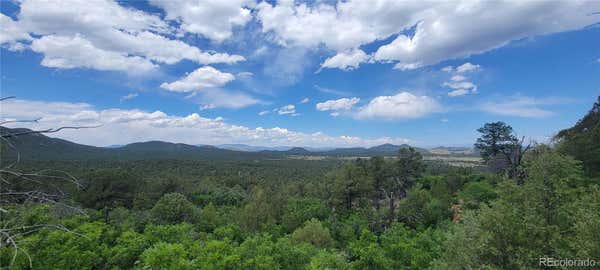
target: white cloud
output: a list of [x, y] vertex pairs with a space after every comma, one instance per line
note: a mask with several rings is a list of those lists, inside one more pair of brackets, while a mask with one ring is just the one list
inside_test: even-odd
[[205, 107], [205, 109], [223, 108], [232, 109], [237, 109], [261, 103], [263, 102], [242, 92], [230, 91], [218, 88], [209, 88], [198, 92], [194, 92], [196, 93], [195, 99]]
[[[476, 94], [478, 91], [477, 85], [471, 82], [465, 80], [469, 79], [462, 74], [476, 71], [481, 69], [481, 66], [473, 64], [468, 62], [456, 67], [448, 66], [441, 70], [448, 72], [457, 72], [451, 77], [449, 82], [445, 82], [441, 85], [454, 89], [446, 94], [451, 97], [463, 96], [469, 94]], [[461, 74], [455, 74], [459, 72]]]
[[398, 94], [391, 96], [379, 96], [374, 98], [366, 105], [360, 108], [355, 115], [356, 118], [363, 119], [369, 118], [384, 119], [405, 119], [422, 117], [435, 112], [440, 111], [440, 106], [437, 101], [427, 96], [417, 96], [407, 92], [399, 92]]
[[360, 64], [367, 61], [369, 57], [365, 52], [359, 49], [353, 49], [347, 51], [341, 52], [332, 57], [328, 58], [321, 64], [321, 68], [338, 68], [344, 70], [352, 70], [358, 68]]
[[352, 109], [352, 107], [360, 101], [360, 99], [356, 97], [352, 97], [354, 98], [343, 98], [335, 100], [330, 100], [316, 104], [316, 109], [320, 111], [331, 111], [348, 110]]
[[453, 81], [458, 82], [463, 81], [467, 79], [467, 77], [460, 75], [455, 75], [451, 77], [451, 81]]
[[[62, 2], [31, 0], [24, 0], [19, 2], [18, 25], [23, 29], [42, 38], [34, 40], [32, 46], [33, 50], [44, 55], [43, 65], [57, 68], [74, 68], [78, 67], [139, 73], [151, 70], [158, 64], [173, 64], [183, 60], [190, 60], [201, 64], [224, 63], [233, 63], [246, 60], [241, 56], [224, 53], [204, 52], [198, 48], [187, 44], [179, 40], [167, 38], [176, 34], [176, 30], [168, 23], [157, 16], [148, 14], [140, 10], [124, 7], [113, 1], [94, 1], [93, 5], [83, 0], [71, 0]], [[61, 49], [61, 45], [69, 46]], [[70, 50], [74, 53], [64, 53]]]
[[207, 103], [209, 104], [201, 104], [199, 107], [200, 110], [208, 110], [215, 109], [216, 107], [216, 105], [211, 103]]
[[167, 90], [177, 92], [193, 92], [186, 99], [192, 99], [201, 104], [201, 109], [204, 110], [219, 108], [237, 109], [260, 103], [261, 101], [242, 92], [227, 90], [220, 88], [236, 78], [233, 74], [222, 72], [210, 66], [204, 66], [186, 75], [178, 80], [168, 83], [166, 82], [161, 84], [160, 87]]
[[452, 97], [465, 95], [470, 93], [474, 94], [478, 92], [478, 88], [477, 87], [474, 83], [466, 81], [454, 81], [450, 82], [446, 82], [442, 85], [448, 88], [455, 89], [447, 94]]
[[464, 73], [469, 72], [476, 71], [481, 69], [481, 66], [479, 65], [472, 64], [468, 62], [456, 67], [456, 71], [459, 73]]
[[449, 121], [447, 118], [444, 118], [440, 119], [440, 121], [445, 123]]
[[458, 89], [456, 90], [455, 90], [448, 92], [448, 96], [453, 97], [466, 95], [470, 93], [470, 91], [466, 89]]
[[453, 89], [477, 89], [477, 86], [471, 82], [466, 81], [462, 81], [460, 82], [446, 82], [442, 85], [449, 87]]
[[307, 97], [303, 99], [299, 102], [302, 104], [303, 104], [307, 103], [311, 100]]
[[288, 47], [270, 52], [264, 61], [268, 64], [263, 67], [263, 74], [272, 78], [273, 78], [272, 82], [282, 85], [290, 85], [300, 81], [303, 77], [307, 66], [310, 64], [311, 58], [307, 49], [302, 47]]
[[42, 117], [38, 124], [21, 123], [17, 126], [40, 129], [63, 126], [85, 126], [102, 124], [101, 127], [91, 129], [67, 130], [51, 134], [57, 137], [81, 143], [99, 146], [111, 145], [153, 140], [159, 140], [191, 144], [210, 144], [215, 145], [227, 143], [243, 143], [253, 145], [264, 145], [281, 146], [285, 145], [306, 146], [348, 147], [353, 146], [371, 146], [386, 143], [402, 144], [411, 142], [407, 139], [385, 137], [372, 139], [352, 136], [331, 136], [321, 132], [307, 133], [294, 131], [279, 127], [266, 128], [262, 127], [253, 128], [226, 123], [221, 117], [213, 118], [207, 118], [195, 113], [183, 116], [169, 115], [160, 111], [151, 112], [139, 110], [133, 110], [113, 109], [99, 110], [86, 103], [48, 102], [15, 99], [3, 102], [1, 118], [26, 119], [34, 119]]
[[184, 1], [162, 0], [150, 0], [150, 3], [161, 8], [166, 11], [166, 18], [170, 20], [176, 20], [181, 22], [181, 29], [186, 32], [198, 34], [218, 42], [222, 42], [232, 36], [232, 28], [235, 26], [243, 26], [252, 18], [250, 9], [244, 7], [247, 0], [232, 0], [222, 1], [218, 0], [206, 1], [200, 1], [188, 0]]
[[249, 78], [253, 76], [254, 74], [251, 72], [240, 72], [236, 74], [236, 77], [241, 78]]
[[[274, 33], [276, 42], [284, 46], [297, 45], [309, 47], [324, 45], [338, 53], [398, 34], [393, 41], [378, 48], [373, 56], [375, 60], [387, 62], [396, 62], [396, 69], [412, 69], [437, 63], [449, 59], [461, 58], [491, 50], [503, 46], [511, 41], [527, 37], [578, 29], [598, 22], [598, 15], [590, 15], [590, 10], [600, 10], [600, 1], [484, 1], [476, 2], [467, 0], [458, 2], [430, 1], [405, 1], [385, 0], [373, 1], [351, 0], [335, 2], [335, 4], [319, 3], [312, 5], [290, 1], [281, 1], [274, 5], [263, 2], [257, 6], [257, 18], [263, 26], [263, 31]], [[414, 27], [413, 36], [403, 32]]]
[[452, 66], [447, 66], [441, 69], [441, 70], [445, 72], [449, 72], [447, 73], [454, 71], [454, 67]]
[[521, 117], [530, 118], [542, 118], [554, 115], [553, 112], [543, 108], [545, 106], [563, 103], [565, 101], [554, 98], [535, 98], [519, 95], [507, 97], [500, 100], [492, 101], [484, 103], [480, 106], [481, 110], [494, 114], [500, 115]]
[[338, 112], [333, 112], [329, 114], [333, 117], [336, 117], [340, 115], [340, 113]]
[[262, 116], [270, 113], [270, 111], [266, 110], [264, 111], [262, 111], [257, 114], [260, 116]]
[[108, 51], [97, 48], [89, 41], [77, 35], [73, 37], [69, 37], [49, 35], [40, 38], [33, 41], [31, 45], [31, 50], [44, 54], [41, 64], [42, 66], [67, 69], [74, 68], [87, 68], [106, 71], [121, 71], [133, 73], [143, 73], [157, 68], [157, 66], [147, 59], [137, 56], [130, 56], [112, 51]]
[[287, 114], [294, 116], [292, 115], [296, 114], [295, 105], [290, 104], [285, 106], [280, 107], [277, 111], [279, 115], [289, 115]]
[[188, 74], [184, 77], [176, 81], [169, 83], [162, 83], [160, 87], [171, 91], [180, 92], [189, 92], [201, 90], [207, 88], [211, 88], [220, 87], [235, 79], [235, 77], [233, 74], [227, 73], [222, 72], [210, 66], [204, 66]]
[[480, 2], [464, 1], [459, 3], [453, 2], [429, 2], [433, 6], [425, 7], [417, 25], [414, 36], [400, 35], [392, 42], [379, 48], [373, 57], [377, 60], [398, 61], [397, 67], [418, 67], [437, 63], [447, 59], [461, 58], [491, 50], [503, 46], [511, 41], [527, 37], [578, 29], [597, 22], [597, 18], [588, 14], [589, 10], [597, 10], [600, 4], [595, 1], [556, 1], [542, 2], [536, 1], [514, 2], [510, 1], [500, 2], [494, 2], [484, 1]]
[[138, 97], [139, 94], [137, 93], [131, 93], [127, 95], [121, 97], [120, 100], [121, 103], [128, 100]]
[[17, 22], [12, 20], [11, 18], [0, 13], [0, 45], [8, 45], [8, 48], [24, 49], [23, 45], [18, 41], [24, 41], [31, 40], [32, 38], [27, 31], [23, 29], [21, 25]]

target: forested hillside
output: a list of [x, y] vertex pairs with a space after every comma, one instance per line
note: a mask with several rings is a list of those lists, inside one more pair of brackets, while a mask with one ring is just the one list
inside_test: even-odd
[[[476, 145], [485, 163], [484, 170], [423, 161], [423, 152], [408, 146], [397, 147], [386, 144], [376, 151], [395, 151], [395, 158], [375, 156], [350, 160], [336, 159], [311, 160], [282, 158], [267, 151], [259, 158], [250, 153], [205, 147], [192, 147], [158, 142], [130, 145], [116, 149], [82, 147], [54, 138], [55, 145], [45, 145], [40, 154], [47, 158], [17, 161], [16, 155], [7, 153], [28, 137], [9, 136], [14, 130], [3, 129], [0, 216], [0, 268], [5, 269], [412, 269], [537, 269], [541, 257], [593, 260], [600, 265], [600, 135], [599, 99], [590, 112], [571, 128], [558, 132], [554, 145], [535, 144], [516, 137], [508, 124], [500, 122], [484, 124]], [[67, 158], [52, 161], [47, 155], [77, 151], [98, 157], [94, 159]], [[136, 158], [105, 158], [111, 150]], [[305, 154], [301, 149], [291, 149], [292, 153]], [[174, 159], [173, 152], [186, 154]], [[30, 154], [37, 149], [22, 149]]]

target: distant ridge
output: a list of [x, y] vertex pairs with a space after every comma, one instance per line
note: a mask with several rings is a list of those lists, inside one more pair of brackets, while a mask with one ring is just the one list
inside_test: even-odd
[[[206, 145], [193, 145], [160, 141], [137, 142], [121, 146], [98, 147], [74, 143], [66, 140], [51, 137], [41, 134], [29, 134], [11, 139], [14, 145], [18, 148], [22, 159], [41, 160], [79, 160], [102, 159], [134, 160], [161, 159], [233, 159], [248, 158], [252, 159], [269, 158], [280, 158], [290, 155], [323, 156], [340, 157], [349, 156], [353, 157], [384, 156], [395, 156], [401, 148], [412, 147], [406, 144], [398, 145], [384, 144], [368, 148], [360, 147], [330, 149], [326, 148], [288, 147], [259, 147], [240, 144], [232, 144], [216, 146]], [[415, 149], [425, 155], [472, 156], [478, 155], [473, 149], [462, 147], [437, 147], [432, 149], [416, 148]], [[2, 150], [0, 154], [2, 158], [14, 158], [15, 154], [4, 145], [0, 145]], [[11, 129], [0, 126], [1, 134], [29, 131], [27, 129]]]

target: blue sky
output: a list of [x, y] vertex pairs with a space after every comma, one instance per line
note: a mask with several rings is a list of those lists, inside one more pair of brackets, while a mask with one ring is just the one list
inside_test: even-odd
[[96, 1], [61, 1], [43, 2], [25, 1], [1, 1], [1, 95], [18, 97], [2, 103], [1, 118], [6, 119], [41, 119], [37, 124], [16, 124], [32, 128], [56, 127], [66, 125], [103, 125], [92, 130], [66, 131], [55, 136], [97, 146], [155, 140], [202, 144], [243, 143], [253, 145], [340, 146], [370, 146], [383, 143], [407, 143], [419, 146], [470, 146], [477, 136], [476, 129], [487, 122], [500, 120], [511, 124], [518, 134], [543, 142], [560, 129], [571, 126], [588, 110], [600, 91], [600, 5], [595, 1], [501, 2], [476, 2], [426, 3], [399, 1], [296, 2], [216, 1]]

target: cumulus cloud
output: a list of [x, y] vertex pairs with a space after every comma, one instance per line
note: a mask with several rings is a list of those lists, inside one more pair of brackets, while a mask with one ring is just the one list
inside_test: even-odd
[[321, 64], [321, 68], [338, 68], [344, 70], [352, 70], [358, 68], [360, 64], [367, 61], [369, 57], [365, 52], [359, 49], [353, 49], [347, 51], [341, 52], [332, 57], [328, 58]]
[[266, 110], [264, 111], [262, 111], [257, 114], [260, 116], [262, 116], [270, 113], [270, 111]]
[[354, 98], [343, 98], [335, 100], [328, 100], [324, 102], [318, 103], [316, 105], [316, 109], [320, 111], [331, 111], [348, 110], [352, 109], [352, 107], [360, 101], [360, 99], [356, 97], [352, 97]]
[[181, 92], [189, 92], [196, 91], [207, 88], [211, 88], [220, 87], [235, 79], [235, 77], [233, 74], [222, 72], [210, 66], [205, 66], [200, 68], [199, 68], [176, 81], [169, 83], [163, 83], [159, 86], [162, 88], [170, 91]]
[[454, 81], [450, 82], [445, 82], [442, 86], [448, 87], [455, 90], [449, 91], [448, 95], [452, 97], [465, 95], [470, 93], [473, 94], [477, 93], [478, 90], [476, 85], [474, 83], [466, 81]]
[[559, 104], [564, 102], [564, 100], [553, 98], [536, 98], [518, 95], [516, 96], [508, 97], [501, 100], [492, 101], [483, 103], [480, 107], [480, 109], [486, 112], [499, 115], [511, 116], [529, 118], [542, 118], [554, 115], [552, 111], [546, 109], [544, 106]]
[[371, 1], [352, 0], [346, 1], [320, 3], [312, 5], [290, 1], [281, 1], [274, 5], [264, 2], [257, 6], [257, 17], [263, 27], [263, 31], [274, 33], [277, 42], [283, 46], [296, 45], [311, 47], [323, 45], [339, 53], [396, 35], [393, 41], [378, 48], [373, 55], [374, 60], [396, 63], [395, 67], [399, 69], [412, 69], [437, 63], [449, 59], [461, 58], [491, 50], [503, 46], [511, 41], [526, 37], [579, 29], [597, 22], [599, 16], [588, 14], [590, 10], [600, 10], [600, 3], [596, 1], [515, 1], [475, 2], [466, 0], [457, 2], [419, 1], [399, 1], [389, 0]]
[[167, 38], [175, 35], [178, 30], [173, 28], [168, 22], [155, 15], [148, 14], [140, 10], [124, 7], [113, 1], [95, 1], [93, 5], [83, 0], [72, 0], [63, 2], [32, 0], [19, 1], [18, 25], [20, 30], [41, 37], [34, 39], [31, 46], [34, 51], [44, 55], [42, 65], [58, 68], [75, 68], [79, 67], [106, 70], [141, 72], [152, 70], [159, 64], [173, 64], [183, 60], [190, 60], [201, 64], [224, 63], [234, 63], [245, 60], [242, 56], [223, 53], [205, 52], [194, 46], [189, 45], [179, 40]]
[[371, 118], [378, 119], [406, 119], [422, 117], [441, 110], [441, 106], [433, 99], [427, 96], [418, 96], [408, 92], [399, 92], [398, 94], [391, 96], [379, 96], [374, 98], [366, 105], [362, 107], [356, 112], [355, 117], [361, 119]]
[[62, 126], [77, 126], [102, 124], [102, 126], [94, 129], [74, 130], [65, 130], [51, 135], [81, 143], [99, 146], [111, 145], [153, 140], [159, 140], [191, 144], [210, 144], [215, 145], [227, 143], [243, 143], [253, 145], [266, 145], [281, 146], [285, 145], [342, 147], [357, 146], [371, 146], [386, 143], [403, 144], [411, 141], [407, 139], [386, 137], [378, 138], [365, 138], [353, 136], [331, 136], [321, 132], [307, 133], [299, 132], [279, 127], [266, 128], [262, 127], [253, 128], [226, 123], [221, 117], [213, 118], [204, 117], [196, 113], [183, 116], [170, 115], [160, 111], [151, 112], [140, 110], [108, 109], [100, 110], [87, 103], [47, 102], [15, 99], [3, 102], [1, 119], [34, 119], [42, 117], [38, 124], [21, 123], [17, 126], [40, 129]]
[[215, 41], [220, 42], [224, 41], [232, 36], [232, 28], [236, 26], [243, 26], [252, 18], [250, 9], [244, 7], [248, 1], [244, 0], [212, 1], [199, 1], [189, 0], [183, 1], [161, 0], [150, 0], [150, 3], [163, 9], [166, 13], [166, 18], [170, 20], [178, 20], [181, 24], [181, 29], [186, 32], [198, 34]]
[[0, 13], [0, 44], [7, 46], [10, 50], [10, 48], [14, 48], [18, 50], [23, 49], [23, 45], [18, 41], [25, 41], [33, 39], [26, 30], [17, 22], [12, 20], [11, 18]]
[[299, 102], [302, 104], [303, 104], [307, 103], [311, 100], [307, 97], [303, 99]]
[[143, 73], [154, 69], [158, 66], [154, 64], [149, 60], [138, 56], [128, 56], [124, 54], [112, 51], [103, 50], [96, 47], [89, 41], [77, 35], [70, 37], [49, 35], [33, 41], [31, 45], [31, 50], [44, 54], [41, 65], [48, 67], [68, 69], [73, 68], [86, 68], [107, 71], [121, 71], [133, 73]]
[[450, 81], [442, 83], [442, 86], [447, 87], [453, 89], [452, 91], [448, 92], [448, 96], [453, 97], [462, 96], [470, 94], [477, 94], [478, 90], [477, 86], [473, 82], [467, 81], [468, 78], [462, 74], [476, 71], [481, 69], [481, 66], [467, 62], [457, 67], [448, 66], [442, 69], [443, 71], [456, 74], [450, 78]]
[[242, 92], [228, 90], [220, 88], [236, 78], [233, 74], [222, 72], [210, 66], [205, 66], [199, 68], [177, 80], [169, 83], [166, 82], [161, 84], [160, 87], [169, 91], [178, 92], [192, 92], [187, 98], [193, 100], [201, 104], [200, 109], [205, 110], [219, 108], [237, 109], [260, 103], [261, 101]]
[[473, 64], [468, 62], [456, 67], [456, 69], [457, 73], [464, 73], [469, 72], [476, 71], [481, 69], [481, 67], [482, 66]]
[[277, 110], [277, 111], [279, 115], [294, 115], [296, 114], [295, 105], [289, 104], [290, 105], [283, 106], [278, 109]]

